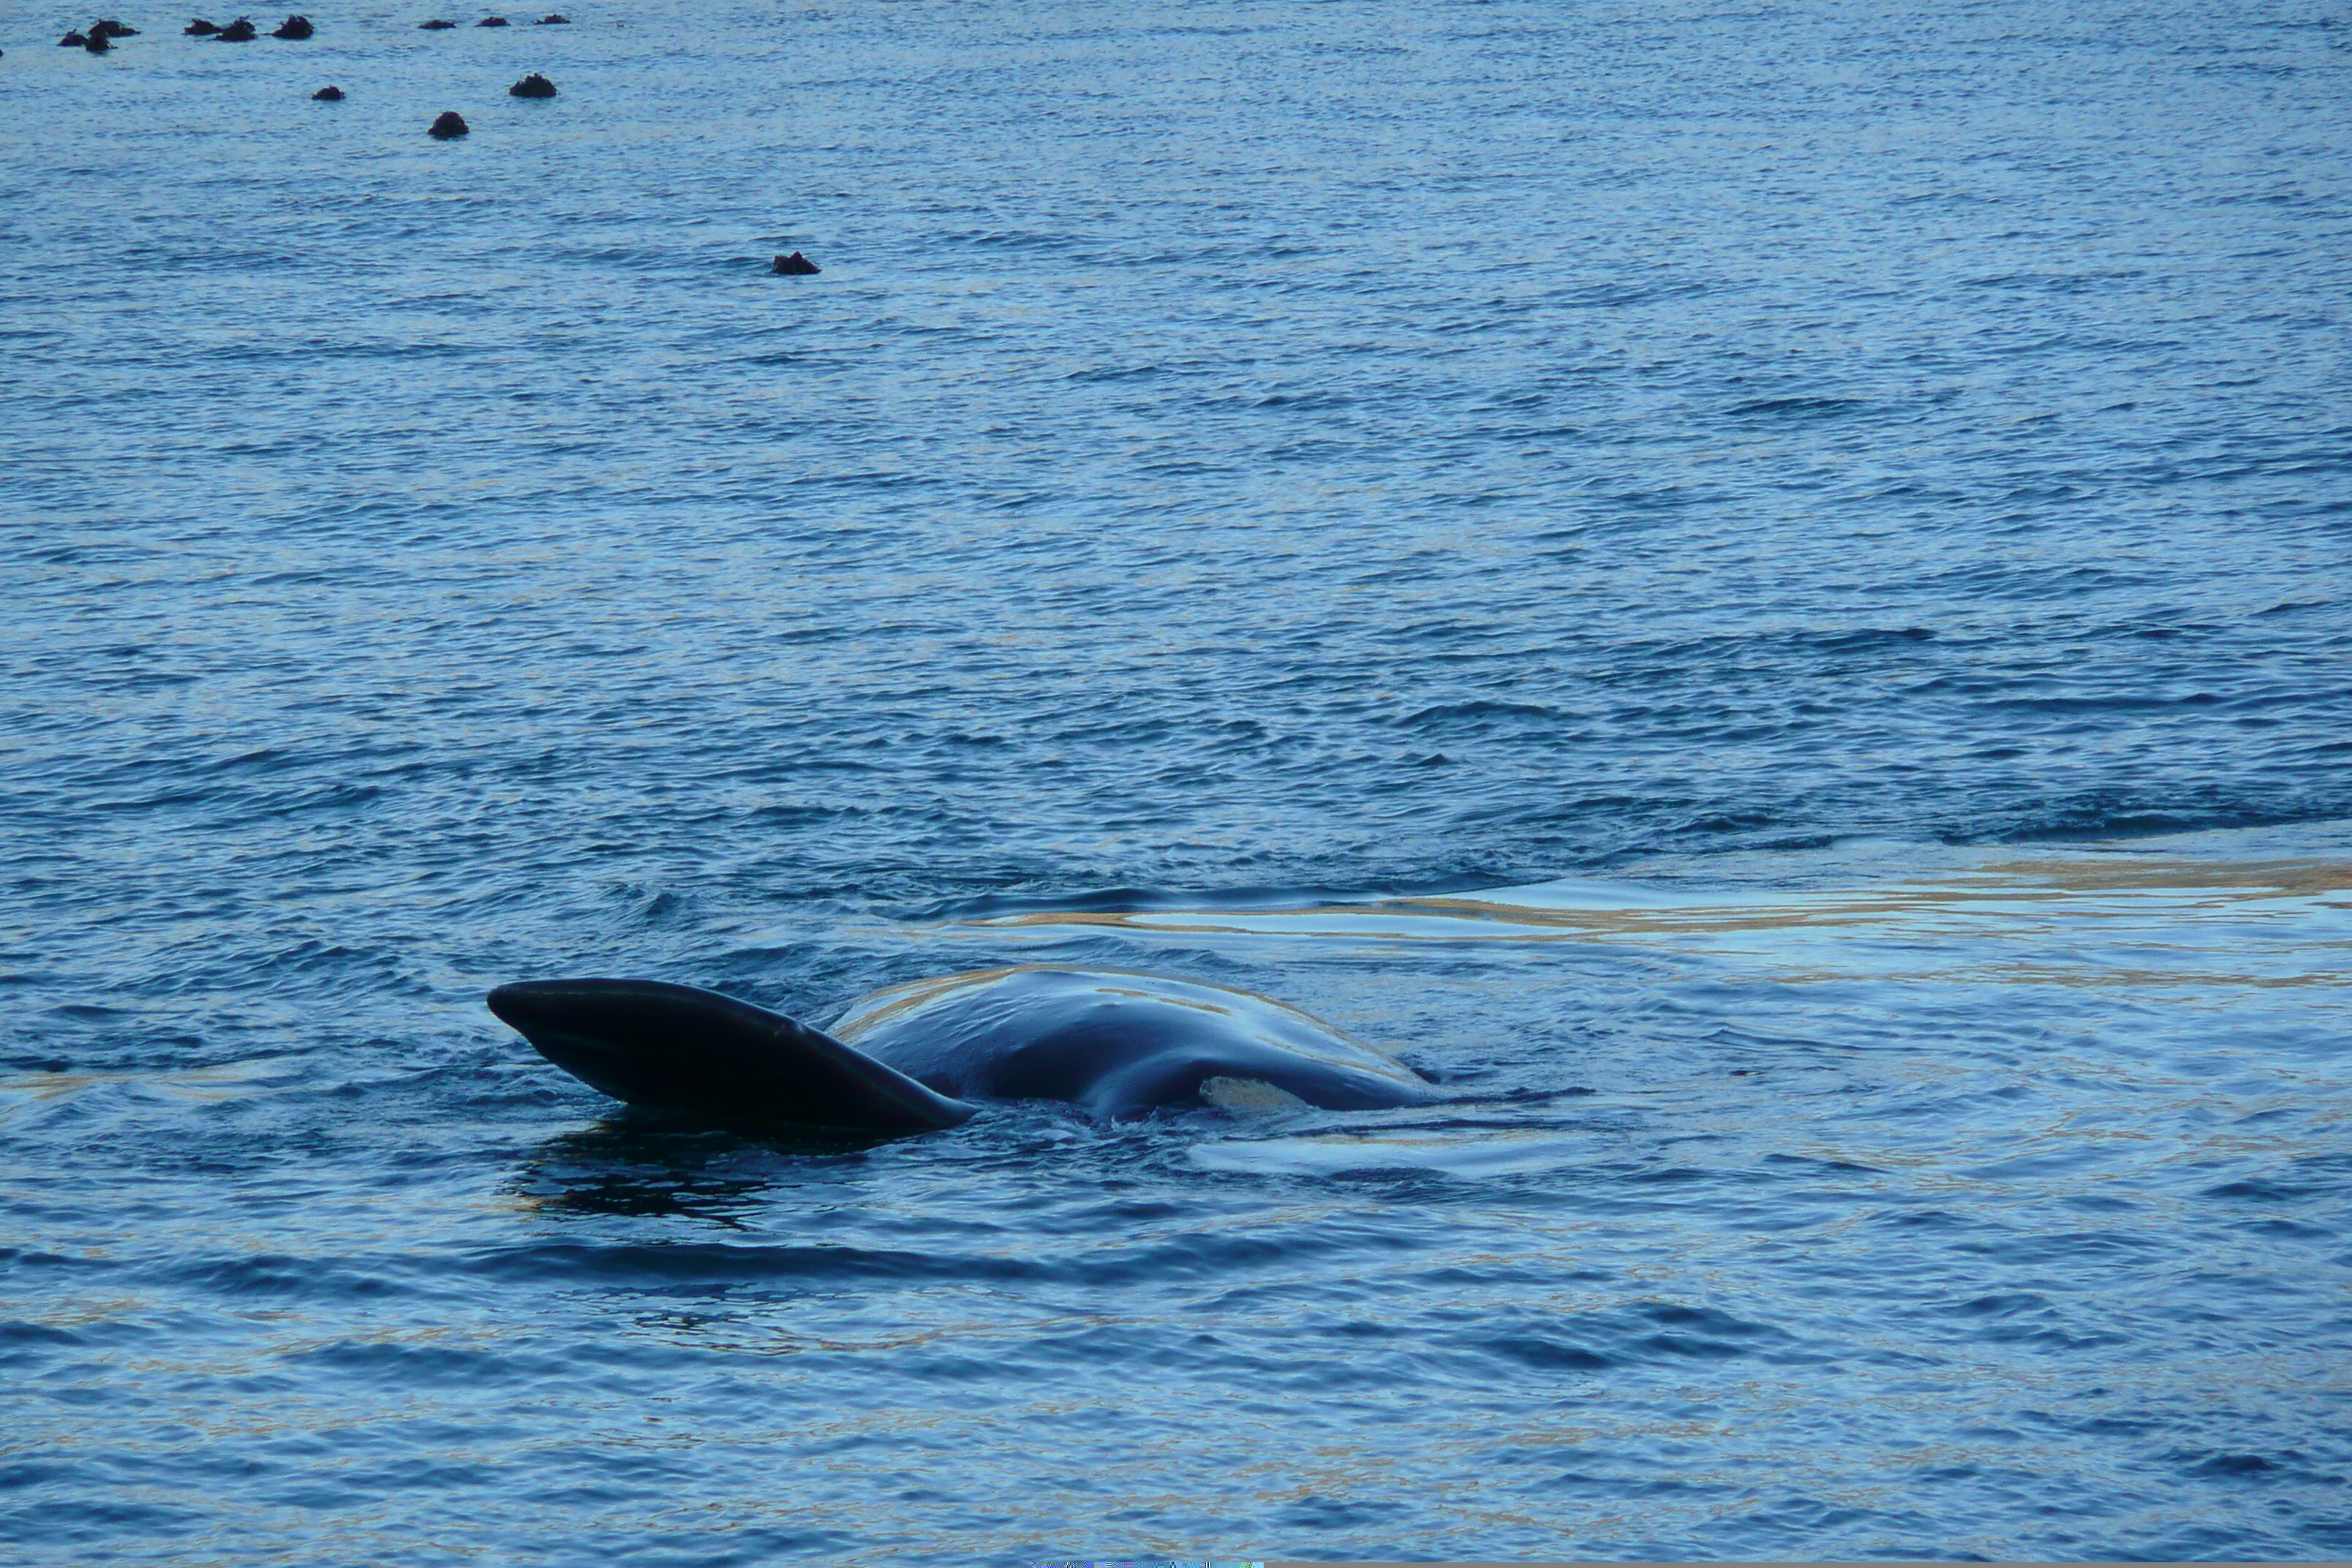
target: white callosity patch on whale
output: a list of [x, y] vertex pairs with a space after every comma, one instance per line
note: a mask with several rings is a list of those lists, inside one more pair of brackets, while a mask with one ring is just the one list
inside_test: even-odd
[[1309, 1108], [1307, 1102], [1270, 1083], [1258, 1079], [1219, 1075], [1206, 1079], [1201, 1086], [1201, 1098], [1205, 1104], [1234, 1114], [1267, 1114]]

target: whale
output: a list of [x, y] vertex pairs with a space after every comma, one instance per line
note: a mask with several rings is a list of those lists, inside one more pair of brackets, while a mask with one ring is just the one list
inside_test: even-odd
[[657, 981], [602, 978], [536, 980], [501, 985], [488, 994], [488, 1009], [558, 1068], [627, 1105], [733, 1126], [790, 1128], [886, 1138], [957, 1127], [992, 1102], [1062, 1101], [1103, 1122], [1126, 1121], [1180, 1108], [1370, 1110], [1423, 1104], [1438, 1097], [1437, 1086], [1390, 1054], [1286, 1004], [1246, 991], [1167, 976], [1044, 965], [1023, 965], [947, 975], [886, 989], [857, 1002], [825, 1029], [710, 990]]

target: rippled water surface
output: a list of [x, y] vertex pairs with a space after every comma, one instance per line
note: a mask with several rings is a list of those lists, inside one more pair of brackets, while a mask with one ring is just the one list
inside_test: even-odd
[[[1114, 1552], [1307, 1556], [2326, 1557], [2352, 1554], [2352, 16], [2333, 0], [2179, 7], [1955, 5], [586, 3], [569, 26], [417, 31], [425, 11], [316, 8], [310, 42], [205, 43], [157, 13], [104, 58], [54, 46], [71, 16], [0, 3], [0, 1545], [32, 1563], [995, 1562]], [[504, 979], [618, 972], [709, 984], [821, 1022], [886, 984], [1023, 961], [1138, 968], [1264, 991], [1400, 1051], [1453, 1097], [1412, 1112], [1192, 1112], [1110, 1128], [1038, 1104], [871, 1148], [802, 1145], [639, 1122], [538, 1059], [479, 1005]]]

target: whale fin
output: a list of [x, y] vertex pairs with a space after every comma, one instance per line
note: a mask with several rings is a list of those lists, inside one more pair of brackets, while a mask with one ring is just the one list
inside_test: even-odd
[[794, 1019], [712, 992], [653, 981], [576, 979], [520, 983], [498, 987], [487, 998], [489, 1008], [551, 1062], [601, 1091], [636, 1106], [688, 1113], [731, 1124], [781, 1124], [892, 1136], [953, 1126], [972, 1116], [975, 1108], [935, 1092], [897, 1070]]

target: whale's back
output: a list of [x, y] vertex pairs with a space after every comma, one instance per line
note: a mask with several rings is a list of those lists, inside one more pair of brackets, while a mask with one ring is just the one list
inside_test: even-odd
[[952, 975], [886, 991], [858, 1003], [828, 1033], [942, 1095], [961, 1100], [1056, 1100], [1073, 1102], [1105, 1119], [1132, 1118], [1158, 1108], [1234, 1100], [1235, 1085], [1263, 1084], [1310, 1105], [1335, 1110], [1363, 1110], [1415, 1103], [1432, 1097], [1432, 1086], [1396, 1059], [1299, 1011], [1255, 994], [1156, 976], [1039, 965]]

